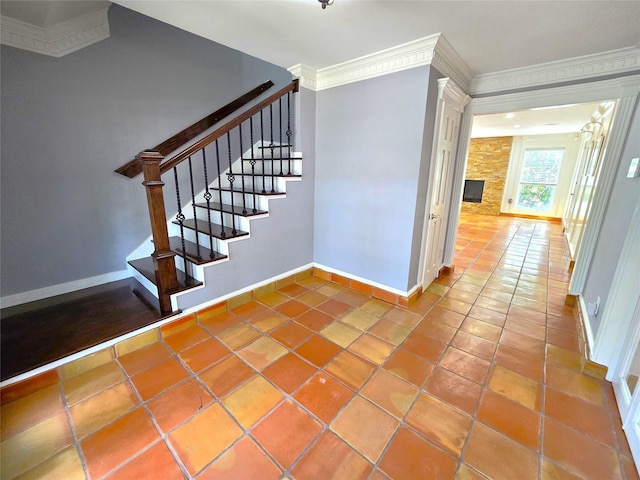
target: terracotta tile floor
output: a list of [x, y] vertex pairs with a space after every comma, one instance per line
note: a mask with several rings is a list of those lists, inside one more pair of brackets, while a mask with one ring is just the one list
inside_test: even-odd
[[568, 277], [568, 260], [560, 225], [540, 221], [499, 217], [464, 217], [459, 232], [455, 272], [437, 281], [407, 310], [313, 276], [181, 330], [157, 342], [63, 381], [48, 381], [46, 375], [21, 395], [19, 386], [2, 391], [2, 478], [181, 479], [399, 479], [638, 479], [620, 423], [611, 385], [581, 374], [576, 325], [571, 309], [564, 306]]

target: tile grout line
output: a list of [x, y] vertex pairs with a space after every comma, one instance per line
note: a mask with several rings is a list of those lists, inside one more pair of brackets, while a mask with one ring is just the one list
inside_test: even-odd
[[[77, 435], [76, 429], [73, 423], [70, 410], [67, 399], [62, 378], [59, 377], [58, 385], [60, 394], [68, 424], [70, 428], [74, 442], [73, 443], [76, 449], [83, 470], [88, 480], [90, 477], [88, 467], [81, 444], [80, 440]], [[51, 456], [46, 461], [55, 456], [56, 455]]]
[[[489, 363], [490, 365], [485, 382], [482, 386], [480, 397], [476, 406], [476, 409], [473, 416], [471, 416], [471, 421], [468, 428], [466, 437], [465, 437], [458, 460], [457, 474], [458, 475], [463, 464], [474, 470], [472, 471], [478, 471], [471, 466], [464, 463], [465, 454], [470, 440], [472, 430], [478, 420], [477, 415], [488, 385], [487, 385], [490, 380], [497, 353], [499, 343], [496, 343], [496, 346], [492, 355], [492, 357]], [[482, 288], [478, 294], [478, 298], [481, 292], [486, 288], [486, 284], [490, 280], [492, 275], [491, 274], [484, 283]], [[500, 336], [502, 336], [502, 332], [504, 331], [504, 327], [502, 327]], [[503, 258], [505, 249], [500, 258]], [[477, 258], [483, 252], [479, 252]], [[507, 316], [505, 313], [505, 323]], [[497, 232], [496, 234], [493, 238], [497, 237]], [[489, 427], [496, 431], [490, 425]], [[486, 244], [489, 245], [490, 241]], [[481, 421], [480, 423], [484, 425]]]
[[[159, 394], [146, 401], [144, 400], [132, 380], [132, 375], [129, 375], [119, 360], [119, 355], [115, 360], [125, 376], [125, 380], [129, 385], [132, 390], [137, 397], [140, 403], [133, 411], [137, 408], [143, 408], [146, 415], [151, 421], [159, 436], [158, 440], [151, 443], [121, 464], [106, 474], [103, 478], [107, 478], [114, 473], [122, 469], [127, 465], [131, 463], [156, 445], [162, 442], [166, 445], [178, 467], [186, 478], [191, 478], [184, 464], [175, 451], [172, 444], [167, 439], [167, 434], [163, 432], [159, 425], [147, 406], [147, 402], [156, 398]], [[133, 375], [134, 376], [147, 370], [154, 368], [154, 365]], [[187, 381], [189, 379], [184, 379], [171, 387], [178, 385]], [[163, 338], [159, 338], [157, 343], [164, 343]], [[124, 415], [111, 422], [111, 425], [124, 416]], [[131, 413], [127, 412], [125, 415]]]

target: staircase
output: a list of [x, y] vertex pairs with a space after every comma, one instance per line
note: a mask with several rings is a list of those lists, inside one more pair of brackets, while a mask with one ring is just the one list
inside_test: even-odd
[[[268, 217], [270, 200], [286, 197], [286, 182], [302, 180], [301, 154], [293, 151], [292, 110], [292, 94], [298, 91], [298, 82], [295, 80], [290, 84], [202, 138], [167, 160], [158, 148], [147, 150], [116, 171], [131, 177], [142, 171], [147, 194], [154, 252], [149, 256], [133, 259], [128, 262], [142, 286], [136, 293], [151, 305], [156, 305], [160, 318], [178, 313], [175, 294], [203, 286], [204, 269], [229, 259], [229, 246], [232, 242], [250, 238], [250, 220]], [[200, 133], [201, 129], [188, 135], [190, 141]], [[184, 138], [187, 129], [175, 135]], [[160, 145], [173, 142], [171, 138]], [[167, 211], [176, 212], [168, 217]]]

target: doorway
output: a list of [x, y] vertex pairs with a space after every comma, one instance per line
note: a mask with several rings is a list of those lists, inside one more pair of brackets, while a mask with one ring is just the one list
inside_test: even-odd
[[423, 226], [419, 274], [418, 279], [420, 285], [424, 291], [438, 275], [443, 265], [444, 251], [446, 239], [446, 227], [449, 222], [449, 214], [451, 202], [451, 191], [454, 169], [454, 162], [458, 140], [460, 122], [464, 108], [470, 98], [449, 78], [438, 79], [438, 105], [436, 114], [435, 139], [431, 157], [427, 201]]
[[473, 99], [464, 111], [460, 129], [460, 144], [456, 158], [451, 202], [444, 254], [444, 265], [452, 266], [455, 253], [455, 240], [458, 227], [469, 145], [474, 117], [488, 115], [505, 115], [510, 112], [553, 108], [558, 105], [597, 103], [616, 99], [616, 105], [611, 115], [609, 138], [601, 162], [598, 183], [598, 189], [594, 192], [589, 214], [589, 222], [585, 224], [580, 246], [576, 259], [568, 294], [579, 295], [583, 290], [603, 220], [606, 206], [619, 164], [627, 133], [629, 129], [637, 96], [637, 77], [625, 77], [616, 79], [568, 86], [556, 87], [529, 92], [513, 93]]
[[465, 184], [473, 179], [487, 182], [487, 199], [480, 205], [469, 205], [463, 197], [462, 211], [495, 215], [533, 216], [560, 220], [564, 215], [570, 196], [572, 180], [575, 176], [580, 143], [577, 134], [599, 108], [598, 103], [586, 103], [532, 109], [489, 115], [474, 116], [465, 177]]
[[580, 151], [572, 185], [572, 190], [563, 220], [566, 237], [573, 260], [577, 255], [594, 195], [601, 169], [603, 154], [612, 112], [614, 107], [614, 102], [603, 102], [591, 118], [589, 122], [585, 124], [576, 136], [580, 143]]

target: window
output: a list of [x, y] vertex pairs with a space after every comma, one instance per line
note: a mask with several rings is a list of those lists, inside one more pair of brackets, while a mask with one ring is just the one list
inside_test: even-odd
[[526, 149], [519, 183], [516, 207], [518, 209], [539, 212], [551, 212], [561, 165], [564, 154], [564, 148], [555, 148], [553, 149]]

